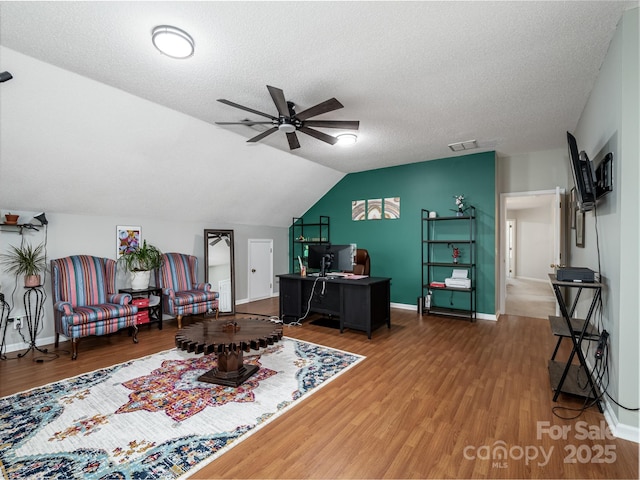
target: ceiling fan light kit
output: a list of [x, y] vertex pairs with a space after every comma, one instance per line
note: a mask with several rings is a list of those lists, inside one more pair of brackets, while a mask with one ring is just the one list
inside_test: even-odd
[[291, 150], [300, 148], [300, 144], [296, 134], [297, 131], [304, 133], [326, 143], [333, 145], [339, 142], [339, 138], [329, 135], [310, 127], [335, 128], [354, 130], [359, 130], [359, 121], [319, 120], [309, 120], [313, 117], [339, 109], [344, 107], [337, 99], [332, 98], [298, 113], [295, 110], [295, 103], [286, 100], [283, 91], [278, 88], [267, 85], [267, 88], [276, 107], [279, 116], [272, 115], [243, 106], [225, 99], [217, 99], [222, 103], [270, 119], [270, 122], [256, 122], [248, 120], [237, 122], [215, 122], [219, 125], [243, 125], [252, 126], [258, 124], [271, 124], [272, 127], [246, 141], [254, 143], [278, 131], [285, 132]]
[[355, 144], [357, 141], [357, 135], [350, 133], [346, 133], [348, 134], [343, 134], [337, 135], [338, 143], [340, 145], [346, 146]]
[[166, 25], [162, 25], [154, 28], [152, 32], [152, 41], [156, 49], [165, 55], [175, 59], [183, 59], [191, 57], [194, 53], [194, 49], [195, 45], [192, 37], [186, 32], [176, 27]]

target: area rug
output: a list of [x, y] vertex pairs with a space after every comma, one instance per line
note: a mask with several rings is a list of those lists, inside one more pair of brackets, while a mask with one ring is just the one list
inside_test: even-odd
[[363, 360], [362, 356], [284, 337], [280, 342], [245, 356], [245, 363], [259, 365], [259, 371], [240, 387], [226, 387], [197, 381], [198, 377], [215, 366], [215, 358], [173, 349], [0, 399], [0, 470], [2, 478], [79, 479], [169, 479], [185, 477], [192, 474], [323, 386]]

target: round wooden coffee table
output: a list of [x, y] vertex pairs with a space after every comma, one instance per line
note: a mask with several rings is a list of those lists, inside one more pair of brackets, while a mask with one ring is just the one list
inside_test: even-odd
[[243, 318], [231, 320], [212, 320], [193, 324], [181, 329], [176, 333], [175, 340], [177, 348], [191, 352], [217, 355], [218, 366], [199, 377], [200, 381], [236, 387], [242, 384], [260, 368], [255, 365], [243, 365], [243, 351], [248, 352], [252, 349], [256, 350], [279, 341], [283, 335], [282, 325], [266, 320], [255, 318]]

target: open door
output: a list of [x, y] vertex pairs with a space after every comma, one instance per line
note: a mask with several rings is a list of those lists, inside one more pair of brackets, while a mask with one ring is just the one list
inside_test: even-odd
[[497, 270], [499, 277], [496, 283], [499, 287], [497, 294], [498, 316], [505, 313], [508, 271], [512, 266], [509, 257], [509, 242], [518, 243], [517, 237], [519, 233], [516, 220], [514, 227], [509, 228], [512, 219], [507, 220], [508, 212], [515, 209], [529, 208], [539, 202], [544, 202], [546, 212], [549, 237], [549, 241], [552, 245], [552, 259], [550, 249], [546, 261], [549, 273], [554, 273], [557, 265], [563, 265], [566, 256], [565, 247], [565, 224], [564, 218], [565, 190], [557, 186], [554, 190], [507, 193], [500, 195], [499, 227], [500, 231], [499, 240], [499, 264]]

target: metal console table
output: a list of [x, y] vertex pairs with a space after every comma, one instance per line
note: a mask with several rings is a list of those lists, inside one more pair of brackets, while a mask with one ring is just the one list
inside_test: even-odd
[[[549, 372], [551, 384], [555, 391], [553, 401], [555, 402], [561, 392], [593, 399], [602, 413], [602, 407], [598, 399], [598, 390], [593, 380], [582, 350], [582, 344], [583, 340], [592, 341], [600, 338], [590, 325], [590, 321], [601, 295], [602, 284], [598, 282], [578, 282], [558, 281], [555, 274], [548, 274], [562, 317], [549, 317], [552, 331], [559, 339], [551, 359], [549, 361]], [[592, 290], [593, 296], [586, 318], [582, 319], [573, 318], [582, 290]], [[563, 337], [571, 339], [573, 347], [566, 363], [554, 360]], [[569, 310], [562, 289], [578, 289]], [[574, 364], [573, 360], [577, 354], [579, 364]], [[582, 383], [578, 381], [579, 375], [584, 379]]]

